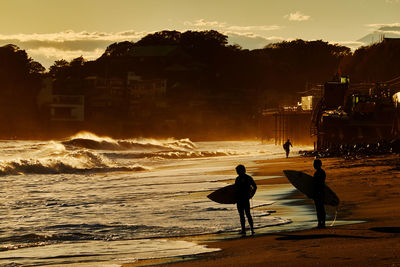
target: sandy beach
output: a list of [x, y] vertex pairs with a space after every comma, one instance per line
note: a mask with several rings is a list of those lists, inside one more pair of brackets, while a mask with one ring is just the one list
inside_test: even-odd
[[[326, 229], [311, 229], [299, 231], [287, 231], [269, 234], [256, 234], [256, 236], [240, 238], [218, 242], [207, 242], [208, 247], [220, 248], [221, 251], [197, 256], [192, 259], [170, 263], [164, 263], [173, 266], [319, 266], [400, 266], [400, 165], [399, 155], [384, 155], [357, 159], [350, 159], [336, 158], [322, 159], [323, 167], [327, 174], [327, 183], [337, 194], [341, 201], [337, 217], [338, 220], [359, 220], [365, 222], [345, 225], [335, 225]], [[260, 162], [260, 169], [252, 175], [263, 176], [282, 176], [282, 169], [293, 169], [313, 173], [312, 163], [313, 159], [304, 157], [293, 157], [286, 159], [276, 159]], [[258, 185], [267, 184], [279, 184], [288, 183], [285, 177], [257, 181]], [[139, 262], [132, 265], [160, 264], [160, 262]]]

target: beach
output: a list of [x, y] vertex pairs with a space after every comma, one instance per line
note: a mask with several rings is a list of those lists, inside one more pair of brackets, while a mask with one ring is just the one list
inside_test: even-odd
[[[193, 142], [187, 139], [149, 140], [121, 140], [84, 135], [57, 141], [4, 141], [0, 143], [3, 153], [1, 157], [2, 184], [1, 197], [5, 200], [0, 206], [2, 221], [0, 229], [0, 265], [49, 266], [134, 266], [152, 265], [227, 266], [261, 266], [373, 265], [396, 266], [398, 260], [400, 225], [398, 221], [400, 191], [398, 155], [382, 155], [354, 159], [322, 158], [323, 168], [327, 174], [327, 183], [341, 200], [335, 223], [331, 226], [335, 213], [335, 208], [327, 207], [327, 229], [314, 229], [317, 225], [313, 202], [297, 191], [283, 175], [283, 170], [290, 169], [313, 174], [313, 158], [299, 156], [298, 151], [311, 148], [296, 146], [289, 158], [285, 158], [281, 147], [273, 144], [262, 144], [256, 141], [214, 142]], [[258, 190], [251, 202], [256, 235], [243, 237], [238, 234], [240, 227], [239, 218], [235, 205], [222, 205], [209, 200], [206, 196], [215, 190], [232, 183], [236, 177], [235, 168], [239, 164], [244, 164], [257, 183]]]
[[[169, 259], [214, 252], [221, 249], [208, 247], [203, 243], [209, 236], [213, 240], [236, 238], [239, 227], [235, 205], [222, 206], [208, 199], [207, 194], [231, 183], [236, 176], [234, 167], [244, 163], [250, 173], [255, 173], [264, 159], [283, 158], [282, 148], [271, 143], [262, 144], [258, 141], [232, 141], [194, 142], [188, 139], [114, 139], [107, 137], [100, 137], [90, 133], [81, 133], [61, 140], [45, 141], [0, 141], [0, 148], [3, 152], [0, 158], [0, 197], [4, 200], [0, 205], [0, 265], [20, 264], [26, 266], [112, 266], [154, 259]], [[293, 221], [298, 209], [287, 207], [278, 200], [294, 191], [290, 184], [282, 184], [271, 190], [260, 189], [252, 204], [259, 208], [252, 210], [258, 233], [278, 230], [277, 226], [293, 228], [297, 225]], [[275, 177], [254, 174], [257, 181]], [[299, 225], [304, 229], [311, 225]]]
[[[330, 226], [325, 229], [317, 229], [313, 228], [299, 231], [286, 230], [281, 232], [264, 234], [257, 233], [252, 237], [246, 237], [214, 242], [205, 242], [209, 248], [220, 248], [220, 251], [204, 254], [199, 256], [174, 259], [172, 263], [164, 263], [171, 266], [321, 266], [400, 266], [400, 193], [399, 168], [400, 160], [398, 155], [380, 155], [357, 159], [327, 158], [322, 159], [323, 167], [327, 174], [326, 182], [337, 194], [341, 201], [336, 220], [360, 221], [358, 223]], [[282, 176], [282, 169], [293, 169], [313, 173], [312, 164], [313, 158], [301, 157], [292, 157], [287, 159], [273, 159], [259, 162], [260, 166], [254, 175], [275, 176]], [[284, 176], [271, 179], [256, 181], [258, 185], [288, 183]], [[143, 264], [148, 265], [153, 263], [140, 261], [133, 264], [127, 264], [123, 266], [139, 265]], [[306, 200], [304, 205], [312, 204], [311, 200]]]

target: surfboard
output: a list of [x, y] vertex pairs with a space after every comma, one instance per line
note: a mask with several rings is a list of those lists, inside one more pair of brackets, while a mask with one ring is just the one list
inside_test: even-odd
[[[314, 192], [313, 181], [313, 177], [303, 172], [292, 170], [285, 170], [283, 171], [285, 175], [295, 188], [296, 188], [305, 195], [310, 198], [313, 196]], [[334, 191], [330, 189], [326, 184], [325, 186], [325, 195], [324, 204], [327, 205], [334, 206], [338, 206], [340, 202], [339, 198], [337, 196]]]
[[[236, 202], [235, 189], [235, 185], [233, 184], [221, 188], [213, 192], [207, 196], [209, 199], [215, 202], [222, 204], [235, 204]], [[254, 196], [255, 192], [253, 189], [249, 197], [251, 198]]]

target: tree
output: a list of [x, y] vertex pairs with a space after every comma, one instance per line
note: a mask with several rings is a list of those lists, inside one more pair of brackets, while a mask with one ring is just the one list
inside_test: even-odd
[[79, 57], [78, 57], [72, 60], [71, 61], [69, 64], [70, 67], [74, 68], [81, 67], [85, 64], [86, 60], [81, 56]]
[[39, 63], [34, 61], [28, 56], [26, 52], [15, 45], [10, 44], [0, 47], [0, 132], [6, 134], [7, 137], [28, 131], [33, 128], [37, 120], [36, 96], [41, 84], [41, 77], [44, 71], [43, 66]]
[[382, 42], [358, 48], [353, 54], [348, 55], [342, 63], [341, 66], [343, 73], [349, 75], [351, 80], [354, 82], [380, 82], [389, 80], [400, 75], [400, 40], [390, 39], [384, 39]]
[[69, 62], [63, 59], [55, 61], [53, 65], [49, 67], [49, 72], [53, 77], [55, 76], [63, 70], [64, 70], [69, 67]]
[[101, 56], [104, 57], [118, 57], [127, 56], [129, 51], [134, 47], [134, 43], [133, 42], [125, 41], [124, 42], [120, 42], [114, 43], [110, 45], [107, 47], [105, 53]]
[[151, 46], [158, 45], [177, 45], [180, 43], [181, 39], [181, 33], [177, 31], [162, 31], [151, 34], [150, 34], [144, 37], [135, 44], [137, 46], [142, 46], [153, 45]]
[[29, 65], [29, 73], [32, 74], [44, 74], [45, 70], [46, 70], [45, 67], [42, 66], [39, 62], [35, 61], [31, 61]]

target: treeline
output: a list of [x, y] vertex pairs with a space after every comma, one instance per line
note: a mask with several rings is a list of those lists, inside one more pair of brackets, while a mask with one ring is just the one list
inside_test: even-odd
[[37, 130], [40, 122], [38, 120], [38, 111], [36, 103], [36, 98], [41, 86], [41, 80], [44, 74], [45, 68], [39, 63], [31, 59], [24, 50], [20, 50], [17, 46], [11, 44], [0, 47], [0, 137], [5, 138], [12, 138], [28, 131]]
[[41, 78], [51, 76], [55, 81], [55, 89], [57, 93], [68, 94], [81, 94], [85, 90], [84, 79], [89, 76], [126, 78], [128, 72], [134, 72], [145, 79], [163, 78], [167, 80], [167, 93], [168, 113], [164, 119], [177, 120], [183, 116], [203, 117], [200, 125], [193, 125], [192, 129], [205, 132], [210, 131], [233, 132], [254, 136], [259, 112], [262, 108], [296, 103], [299, 97], [297, 92], [305, 90], [308, 84], [321, 84], [340, 74], [349, 75], [352, 82], [373, 81], [384, 81], [397, 76], [400, 72], [400, 42], [386, 41], [366, 47], [362, 47], [353, 52], [347, 47], [322, 41], [308, 41], [298, 40], [276, 43], [257, 50], [246, 50], [237, 45], [229, 45], [227, 36], [215, 31], [187, 31], [182, 33], [177, 31], [162, 31], [146, 36], [137, 42], [128, 41], [111, 44], [97, 60], [87, 61], [81, 57], [75, 59], [70, 62], [63, 60], [56, 61], [47, 73], [39, 63], [34, 61], [22, 50], [11, 44], [0, 48], [0, 82], [1, 106], [0, 123], [3, 137], [19, 136], [21, 128], [28, 123], [34, 132], [46, 131], [37, 110], [35, 98], [40, 87]]
[[369, 46], [359, 48], [353, 53], [349, 54], [341, 60], [340, 67], [343, 73], [349, 76], [352, 82], [360, 83], [361, 82], [384, 82], [400, 76], [400, 38], [392, 39], [388, 38], [381, 41], [383, 42], [373, 44]]

